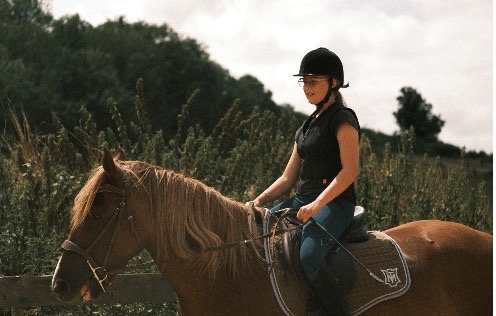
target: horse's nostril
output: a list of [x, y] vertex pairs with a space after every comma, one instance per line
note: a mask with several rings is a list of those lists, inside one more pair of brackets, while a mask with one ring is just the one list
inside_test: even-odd
[[67, 292], [69, 287], [67, 281], [59, 279], [55, 282], [54, 283], [52, 288], [55, 293], [58, 294], [62, 294]]

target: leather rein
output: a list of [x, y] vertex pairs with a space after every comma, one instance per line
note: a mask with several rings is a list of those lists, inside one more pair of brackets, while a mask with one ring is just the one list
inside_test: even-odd
[[[111, 184], [103, 184], [98, 192], [107, 192], [117, 194], [121, 196], [121, 200], [116, 209], [116, 211], [108, 222], [106, 226], [90, 246], [85, 250], [75, 243], [69, 240], [65, 240], [61, 246], [64, 250], [73, 251], [83, 256], [87, 261], [87, 263], [94, 277], [104, 292], [106, 292], [108, 287], [113, 283], [109, 276], [114, 276], [120, 273], [143, 269], [156, 265], [162, 265], [175, 259], [171, 259], [157, 262], [152, 261], [145, 263], [126, 267], [109, 271], [105, 269], [118, 232], [122, 218], [126, 212], [127, 218], [135, 237], [136, 242], [139, 248], [142, 249], [142, 244], [135, 226], [133, 214], [130, 209], [126, 207], [126, 198], [130, 193], [129, 189], [117, 187]], [[254, 238], [239, 241], [215, 247], [209, 248], [197, 254], [197, 257], [206, 253], [219, 251], [228, 249], [259, 240], [276, 236], [302, 226], [301, 222], [298, 226], [284, 229], [276, 229], [277, 225], [268, 233]], [[111, 224], [117, 219], [110, 243], [107, 249], [103, 263], [100, 266], [89, 254], [104, 234], [110, 230]], [[285, 212], [283, 212], [279, 219], [280, 220], [285, 217], [290, 216], [289, 209]]]

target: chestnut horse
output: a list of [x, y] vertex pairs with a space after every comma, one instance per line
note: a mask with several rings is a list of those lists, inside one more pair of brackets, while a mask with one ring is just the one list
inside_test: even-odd
[[[126, 160], [119, 154], [114, 157], [104, 148], [103, 166], [96, 169], [75, 199], [72, 227], [53, 276], [52, 287], [58, 298], [64, 301], [79, 299], [86, 301], [96, 300], [108, 289], [109, 279], [123, 268], [129, 260], [145, 249], [149, 252], [163, 276], [171, 285], [177, 295], [181, 315], [284, 315], [274, 297], [259, 241], [243, 244], [235, 243], [259, 237], [258, 224], [264, 210], [251, 208], [223, 196], [213, 189], [197, 181], [143, 162]], [[457, 223], [428, 220], [408, 223], [386, 231], [400, 246], [407, 260], [412, 281], [410, 289], [402, 296], [377, 304], [362, 314], [369, 315], [492, 315], [492, 236]], [[224, 247], [233, 244], [237, 246]]]

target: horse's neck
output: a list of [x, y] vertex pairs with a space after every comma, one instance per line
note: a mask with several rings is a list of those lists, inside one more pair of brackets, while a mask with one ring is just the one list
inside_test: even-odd
[[[242, 315], [248, 314], [253, 315], [266, 308], [258, 306], [255, 311], [251, 305], [233, 304], [233, 300], [242, 302], [248, 297], [255, 297], [258, 302], [266, 301], [266, 296], [271, 296], [271, 289], [266, 267], [260, 258], [260, 249], [250, 248], [251, 244], [236, 246], [248, 248], [244, 257], [246, 261], [242, 263], [242, 248], [233, 248], [237, 263], [233, 266], [226, 257], [220, 258], [215, 272], [211, 273], [206, 266], [199, 265], [195, 254], [190, 259], [180, 259], [179, 249], [177, 253], [157, 235], [157, 239], [152, 242], [149, 250], [156, 262], [164, 260], [165, 264], [160, 264], [159, 270], [172, 286], [178, 297], [181, 304], [181, 312], [189, 310], [189, 314], [203, 314], [210, 310], [212, 315], [224, 313]], [[193, 246], [198, 242], [202, 242], [201, 238], [207, 239], [205, 244], [212, 243], [205, 248], [213, 247], [254, 237], [251, 232], [256, 231], [255, 215], [260, 215], [256, 209], [252, 213], [238, 204], [228, 199], [200, 184], [173, 173], [167, 172], [161, 178], [171, 189], [164, 187], [156, 192], [163, 193], [170, 198], [183, 199], [172, 202], [163, 201], [170, 209], [161, 206], [160, 212], [176, 212], [172, 214], [157, 214], [157, 231], [164, 233], [181, 233], [189, 232], [184, 241], [192, 241]], [[215, 233], [222, 242], [211, 243], [207, 236], [211, 233]], [[163, 226], [160, 230], [158, 226], [169, 220], [176, 224], [168, 227]], [[226, 304], [226, 298], [230, 303], [221, 312], [220, 307]], [[189, 190], [185, 191], [178, 190], [180, 186]], [[265, 314], [275, 315], [278, 313], [266, 312]], [[199, 233], [195, 238], [189, 234]], [[192, 248], [202, 248], [197, 244]], [[156, 253], [160, 247], [162, 254]], [[195, 195], [192, 203], [191, 194]]]
[[216, 315], [220, 314], [235, 315], [256, 315], [265, 310], [261, 315], [277, 315], [277, 303], [272, 302], [273, 294], [266, 268], [256, 256], [252, 253], [248, 267], [237, 271], [239, 275], [233, 276], [227, 266], [221, 266], [213, 278], [207, 273], [202, 274], [201, 271], [188, 269], [188, 263], [179, 261], [169, 266], [163, 267], [161, 271], [165, 278], [172, 286], [179, 300], [182, 312], [186, 315]]

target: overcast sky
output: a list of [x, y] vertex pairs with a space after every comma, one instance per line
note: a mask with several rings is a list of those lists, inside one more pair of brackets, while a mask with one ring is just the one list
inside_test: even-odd
[[377, 0], [181, 0], [165, 1], [149, 0], [48, 0], [49, 9], [56, 19], [66, 15], [79, 14], [82, 19], [96, 26], [122, 16], [130, 23], [140, 21], [158, 25], [167, 24], [182, 36], [195, 39], [204, 46], [210, 57], [237, 78], [246, 74], [256, 76], [272, 94], [278, 104], [288, 103], [297, 110], [309, 114], [315, 106], [308, 104], [293, 74], [297, 73], [301, 59], [308, 51], [320, 47], [325, 47], [335, 52], [344, 64], [345, 82], [350, 82], [350, 88], [341, 90], [349, 106], [355, 110], [363, 127], [390, 134], [399, 129], [393, 114], [398, 108], [397, 98], [402, 87], [409, 86], [417, 90], [427, 102], [433, 105], [433, 114], [441, 116], [446, 122], [439, 136], [441, 141], [471, 150], [493, 152], [493, 8], [491, 0], [452, 0], [448, 1], [414, 0], [381, 1]]

